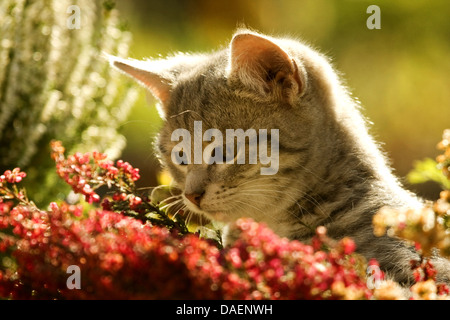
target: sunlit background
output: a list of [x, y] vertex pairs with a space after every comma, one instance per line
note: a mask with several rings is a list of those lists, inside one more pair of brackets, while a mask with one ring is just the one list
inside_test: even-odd
[[[261, 32], [276, 35], [287, 35], [304, 40], [332, 58], [335, 68], [341, 72], [354, 96], [361, 100], [365, 114], [373, 124], [371, 131], [387, 153], [398, 175], [404, 177], [412, 168], [414, 161], [438, 155], [435, 145], [441, 138], [443, 129], [450, 127], [450, 58], [450, 1], [424, 0], [369, 1], [359, 0], [231, 0], [224, 1], [198, 0], [183, 1], [179, 0], [118, 0], [117, 5], [126, 26], [133, 34], [130, 56], [137, 59], [162, 56], [179, 51], [210, 51], [227, 44], [237, 26], [244, 24]], [[140, 90], [140, 97], [129, 118], [120, 128], [129, 141], [122, 157], [141, 169], [143, 176], [143, 184], [156, 185], [155, 172], [160, 168], [153, 155], [151, 142], [161, 124], [152, 101], [146, 101], [144, 90]], [[381, 10], [381, 30], [368, 30], [366, 20], [371, 15], [365, 12], [370, 4], [377, 4]], [[435, 198], [438, 190], [431, 184], [410, 187], [426, 196]]]

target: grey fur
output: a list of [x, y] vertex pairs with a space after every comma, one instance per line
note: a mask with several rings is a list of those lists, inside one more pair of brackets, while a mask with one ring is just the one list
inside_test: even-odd
[[[212, 219], [228, 222], [244, 216], [264, 222], [281, 236], [306, 241], [310, 239], [318, 225], [325, 225], [330, 236], [338, 239], [348, 235], [356, 241], [358, 251], [368, 259], [376, 258], [387, 274], [400, 283], [410, 284], [413, 280], [409, 261], [419, 259], [418, 254], [399, 239], [373, 236], [372, 217], [382, 207], [421, 207], [422, 201], [404, 189], [392, 172], [378, 146], [369, 134], [366, 123], [359, 110], [359, 106], [347, 91], [326, 58], [308, 46], [294, 40], [268, 37], [246, 30], [240, 30], [234, 35], [250, 35], [261, 37], [274, 43], [293, 60], [286, 77], [277, 82], [267, 82], [256, 74], [262, 70], [246, 66], [230, 66], [232, 60], [230, 47], [205, 55], [178, 55], [168, 59], [143, 63], [140, 68], [145, 69], [152, 75], [157, 74], [170, 84], [170, 99], [158, 107], [166, 120], [158, 138], [157, 145], [162, 163], [168, 168], [179, 188], [186, 193], [203, 193], [199, 208], [183, 197], [184, 202], [188, 209]], [[194, 121], [202, 121], [203, 129], [216, 128], [223, 132], [227, 129], [268, 129], [275, 128], [280, 130], [280, 165], [278, 173], [272, 176], [260, 176], [260, 165], [207, 164], [180, 166], [171, 162], [170, 153], [175, 143], [170, 140], [174, 129], [185, 128], [192, 132]], [[449, 282], [450, 269], [448, 260], [438, 258], [436, 262], [440, 280]], [[297, 81], [290, 81], [289, 71], [297, 67], [299, 75]], [[151, 90], [154, 85], [150, 83], [146, 86]]]

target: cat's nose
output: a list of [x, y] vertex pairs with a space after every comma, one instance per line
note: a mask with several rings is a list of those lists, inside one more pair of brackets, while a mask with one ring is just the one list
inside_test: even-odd
[[185, 197], [191, 202], [197, 206], [200, 206], [200, 202], [204, 194], [204, 192], [202, 193], [185, 193]]

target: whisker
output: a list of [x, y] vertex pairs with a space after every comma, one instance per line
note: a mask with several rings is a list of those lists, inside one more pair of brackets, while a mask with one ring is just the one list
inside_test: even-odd
[[[172, 215], [172, 219], [176, 218], [177, 214], [186, 206], [182, 201], [180, 201], [178, 202], [168, 209], [169, 210], [174, 211], [173, 215]], [[170, 214], [172, 214], [173, 213], [171, 211]]]
[[[310, 217], [314, 217], [317, 215], [315, 214], [310, 212], [300, 205], [292, 196], [288, 194], [278, 190], [266, 189], [247, 189], [249, 190], [241, 191], [239, 193], [240, 195], [255, 196], [255, 195], [267, 197], [274, 199], [279, 199], [281, 198], [277, 195], [272, 193], [281, 193], [294, 201], [294, 205], [295, 203], [304, 217], [305, 211]], [[293, 217], [298, 221], [303, 224], [304, 223], [301, 218], [293, 213], [288, 211], [289, 215]], [[265, 203], [265, 205], [270, 205], [278, 208], [278, 205], [276, 204], [269, 203]], [[254, 200], [250, 198], [249, 198], [246, 200]]]
[[179, 198], [177, 199], [182, 199], [181, 196], [182, 195], [174, 195], [176, 196], [172, 196], [162, 200], [162, 201], [159, 202], [159, 204], [164, 204], [165, 202], [173, 200]]
[[[298, 188], [295, 188], [289, 187], [289, 190], [287, 191], [285, 190], [281, 191], [282, 190], [270, 189], [265, 190], [271, 192], [276, 192], [287, 196], [296, 203], [301, 199], [295, 199], [292, 194], [291, 194], [288, 191], [300, 191], [300, 194], [295, 196], [299, 197], [298, 196], [305, 198], [308, 202], [309, 201], [317, 207], [318, 207], [321, 212], [322, 215], [326, 217], [328, 216], [320, 207], [320, 203], [314, 198], [313, 197], [302, 190]], [[248, 190], [257, 190], [254, 188], [244, 188], [243, 191]], [[272, 186], [276, 186], [281, 187], [285, 185], [273, 185], [272, 183]], [[262, 189], [256, 189], [259, 191], [265, 191]], [[263, 185], [263, 187], [267, 187], [267, 185]], [[257, 184], [255, 187], [259, 187]]]
[[267, 212], [266, 212], [259, 208], [250, 204], [247, 202], [242, 201], [238, 200], [235, 201], [235, 203], [240, 203], [244, 205], [244, 207], [247, 206], [252, 208], [263, 214], [264, 216], [269, 218], [269, 219], [278, 223], [281, 221], [274, 216], [268, 215]]
[[[241, 187], [250, 183], [256, 182], [260, 182], [268, 179], [273, 181], [280, 180], [285, 180], [292, 181], [292, 179], [285, 177], [258, 177], [260, 178], [255, 178], [244, 182], [237, 185], [237, 187]], [[309, 197], [312, 202], [317, 205], [319, 205], [319, 203], [302, 189], [291, 186], [293, 185], [283, 184], [279, 184], [279, 182], [276, 186], [289, 188], [290, 190], [299, 191], [302, 193], [302, 196]], [[311, 190], [309, 186], [305, 184], [303, 184], [300, 186], [308, 190]], [[297, 180], [296, 183], [300, 183]], [[274, 186], [274, 183], [270, 184]]]
[[174, 202], [169, 203], [163, 206], [158, 207], [162, 210], [166, 210], [164, 209], [169, 208], [175, 205], [176, 204], [177, 204], [181, 201], [183, 200], [181, 199], [178, 200]]
[[136, 189], [137, 191], [150, 190], [154, 189], [160, 186], [154, 186], [152, 187], [140, 187]]

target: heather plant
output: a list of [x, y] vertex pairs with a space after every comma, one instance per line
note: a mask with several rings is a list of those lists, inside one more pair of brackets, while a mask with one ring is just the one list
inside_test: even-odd
[[[414, 209], [406, 208], [402, 210], [393, 210], [386, 207], [378, 213], [374, 218], [375, 234], [381, 235], [387, 232], [393, 236], [399, 236], [415, 243], [420, 249], [425, 257], [429, 257], [432, 253], [433, 249], [436, 248], [446, 257], [450, 257], [450, 190], [444, 189], [440, 192], [440, 198], [434, 202], [428, 202], [425, 207], [418, 209]], [[429, 160], [425, 160], [427, 164], [426, 166], [417, 165], [415, 171], [411, 174], [438, 181], [442, 181], [441, 186], [445, 188], [450, 180], [450, 130], [448, 129], [443, 132], [443, 139], [438, 144], [437, 148], [443, 152], [436, 159], [435, 166], [430, 169], [428, 167]], [[441, 178], [437, 178], [436, 170], [440, 171]]]
[[[312, 245], [280, 238], [265, 226], [248, 219], [238, 220], [234, 226], [239, 239], [233, 246], [223, 249], [215, 239], [207, 239], [187, 230], [181, 213], [171, 217], [148, 197], [138, 194], [134, 182], [139, 179], [139, 170], [120, 160], [114, 163], [98, 152], [64, 156], [65, 148], [56, 140], [52, 144], [52, 157], [55, 161], [58, 174], [72, 187], [73, 191], [85, 196], [88, 203], [102, 202], [102, 210], [95, 207], [52, 202], [47, 210], [40, 209], [28, 198], [23, 189], [18, 186], [27, 175], [18, 168], [0, 175], [0, 251], [2, 256], [0, 268], [0, 297], [20, 299], [106, 299], [170, 299], [178, 298], [213, 299], [366, 299], [372, 295], [365, 285], [364, 262], [354, 252], [354, 242], [347, 238], [335, 243], [326, 237], [324, 228], [319, 229]], [[80, 266], [83, 287], [77, 291], [66, 286], [68, 266]], [[103, 186], [110, 190], [102, 200], [96, 191]]]
[[[7, 170], [0, 177], [0, 297], [11, 299], [407, 299], [449, 299], [449, 291], [446, 285], [436, 282], [436, 272], [432, 263], [427, 258], [430, 237], [423, 237], [428, 218], [411, 220], [396, 217], [408, 215], [402, 211], [389, 216], [391, 220], [377, 220], [383, 213], [378, 214], [374, 222], [376, 233], [389, 229], [390, 234], [413, 240], [423, 251], [423, 260], [411, 266], [417, 282], [408, 290], [389, 280], [383, 281], [374, 289], [369, 289], [365, 271], [368, 266], [378, 266], [376, 261], [366, 262], [363, 257], [355, 253], [355, 243], [348, 237], [338, 241], [328, 238], [324, 227], [319, 227], [310, 245], [281, 238], [263, 224], [247, 219], [240, 219], [231, 226], [237, 241], [225, 248], [214, 238], [206, 237], [188, 229], [182, 209], [170, 214], [165, 200], [156, 201], [148, 191], [136, 188], [135, 183], [139, 178], [139, 170], [126, 162], [108, 160], [105, 154], [97, 152], [66, 155], [64, 146], [58, 141], [52, 141], [51, 148], [58, 175], [77, 193], [87, 200], [74, 204], [52, 202], [46, 210], [40, 209], [28, 196], [22, 184], [28, 175], [18, 168]], [[431, 208], [445, 220], [449, 212], [448, 193], [443, 193], [441, 199]], [[75, 289], [67, 285], [69, 275], [67, 271], [72, 265], [80, 268], [81, 288]], [[430, 233], [431, 239], [448, 239], [448, 234], [444, 235], [433, 229], [437, 234]], [[434, 242], [442, 250], [448, 250], [448, 242]], [[442, 162], [448, 169], [448, 159], [441, 158]]]
[[[436, 280], [449, 280], [447, 279], [437, 279], [433, 264], [430, 260], [437, 250], [443, 257], [450, 258], [450, 192], [448, 185], [450, 178], [450, 130], [446, 129], [443, 134], [443, 138], [436, 147], [443, 152], [435, 160], [427, 159], [417, 164], [414, 170], [410, 175], [413, 181], [421, 182], [429, 180], [439, 182], [444, 189], [440, 194], [439, 199], [433, 202], [429, 202], [422, 208], [406, 208], [399, 210], [384, 208], [375, 215], [373, 221], [375, 234], [381, 236], [386, 233], [391, 236], [400, 237], [409, 241], [417, 248], [421, 255], [421, 260], [412, 264], [416, 283], [411, 287], [412, 297], [418, 299], [435, 299], [449, 294], [449, 288]], [[438, 258], [434, 263], [440, 263]]]
[[[107, 62], [100, 58], [103, 51], [126, 57], [131, 36], [123, 27], [111, 1], [69, 0], [54, 1], [48, 0], [2, 0], [0, 6], [0, 172], [18, 166], [27, 172], [26, 186], [38, 203], [47, 203], [51, 201], [47, 196], [53, 191], [66, 190], [54, 173], [52, 161], [48, 156], [50, 139], [60, 139], [69, 150], [84, 151], [95, 149], [103, 150], [112, 158], [118, 157], [126, 142], [117, 129], [126, 118], [137, 96], [136, 90], [113, 75]], [[70, 6], [81, 7], [79, 29], [68, 28], [71, 17]]]

